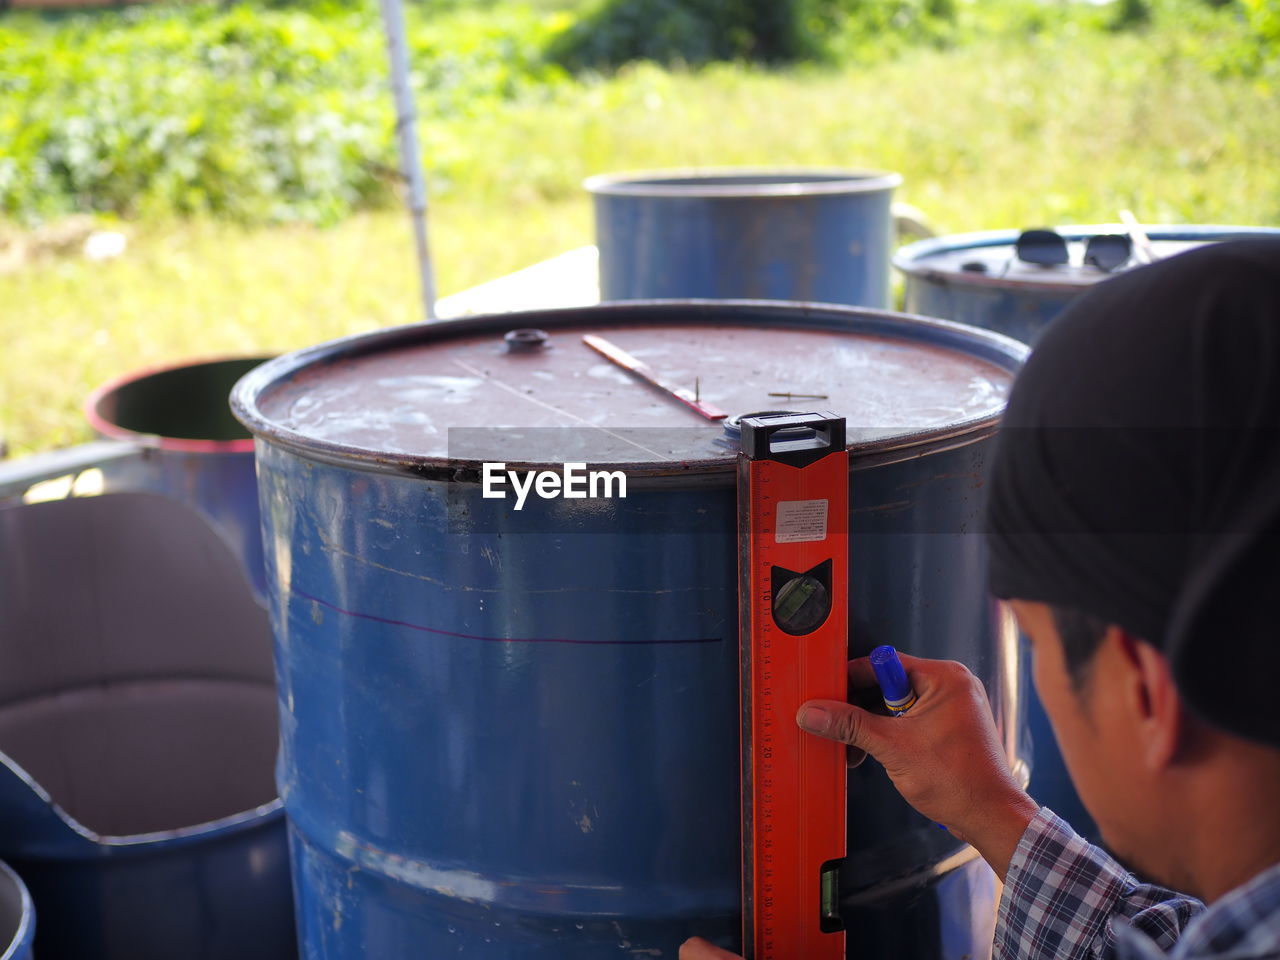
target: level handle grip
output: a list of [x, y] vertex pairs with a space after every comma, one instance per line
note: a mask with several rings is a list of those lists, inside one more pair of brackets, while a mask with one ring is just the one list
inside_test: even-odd
[[[844, 418], [831, 413], [805, 413], [801, 414], [772, 414], [742, 417], [740, 424], [742, 451], [747, 458], [753, 460], [771, 460], [797, 467], [804, 467], [835, 451], [844, 449], [846, 445], [846, 427]], [[794, 436], [775, 439], [775, 435], [788, 430]], [[798, 437], [793, 434], [806, 429], [812, 432]]]

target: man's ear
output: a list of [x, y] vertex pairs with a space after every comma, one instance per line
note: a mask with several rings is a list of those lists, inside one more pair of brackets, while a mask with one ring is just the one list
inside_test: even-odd
[[1126, 707], [1136, 725], [1140, 755], [1137, 759], [1151, 772], [1158, 772], [1174, 763], [1185, 745], [1186, 717], [1182, 702], [1174, 682], [1170, 663], [1157, 648], [1117, 627], [1111, 627], [1118, 633], [1115, 638], [1121, 654], [1132, 669], [1126, 695]]

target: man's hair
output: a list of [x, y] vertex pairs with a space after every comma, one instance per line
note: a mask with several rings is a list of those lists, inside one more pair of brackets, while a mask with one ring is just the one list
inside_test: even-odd
[[1062, 644], [1065, 665], [1077, 692], [1083, 689], [1089, 674], [1089, 668], [1105, 634], [1108, 625], [1105, 621], [1070, 607], [1050, 605], [1051, 613]]

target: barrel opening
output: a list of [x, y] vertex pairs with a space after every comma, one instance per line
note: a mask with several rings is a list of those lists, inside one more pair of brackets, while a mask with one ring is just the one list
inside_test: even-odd
[[736, 168], [674, 169], [603, 174], [587, 178], [585, 188], [597, 197], [682, 198], [691, 200], [720, 198], [789, 197], [809, 195], [872, 194], [887, 194], [902, 183], [899, 174], [885, 171], [829, 168], [785, 168]]
[[782, 174], [741, 174], [647, 178], [628, 181], [639, 186], [645, 185], [678, 187], [753, 186], [771, 186], [797, 184], [823, 184], [865, 180], [880, 176], [875, 174], [832, 173], [828, 174], [808, 173]]
[[118, 438], [140, 435], [187, 440], [222, 442], [248, 440], [251, 435], [231, 414], [228, 398], [234, 383], [267, 358], [253, 357], [197, 363], [133, 376], [106, 386], [93, 395], [87, 405], [87, 413], [94, 428], [105, 435]]

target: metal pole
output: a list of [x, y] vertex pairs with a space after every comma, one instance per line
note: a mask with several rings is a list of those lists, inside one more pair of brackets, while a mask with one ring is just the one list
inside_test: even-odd
[[408, 203], [414, 234], [424, 312], [427, 322], [435, 319], [435, 287], [427, 234], [427, 195], [416, 131], [416, 112], [410, 85], [405, 25], [401, 0], [380, 0], [380, 4], [387, 42], [392, 87], [396, 108], [396, 124], [403, 173], [409, 190]]

